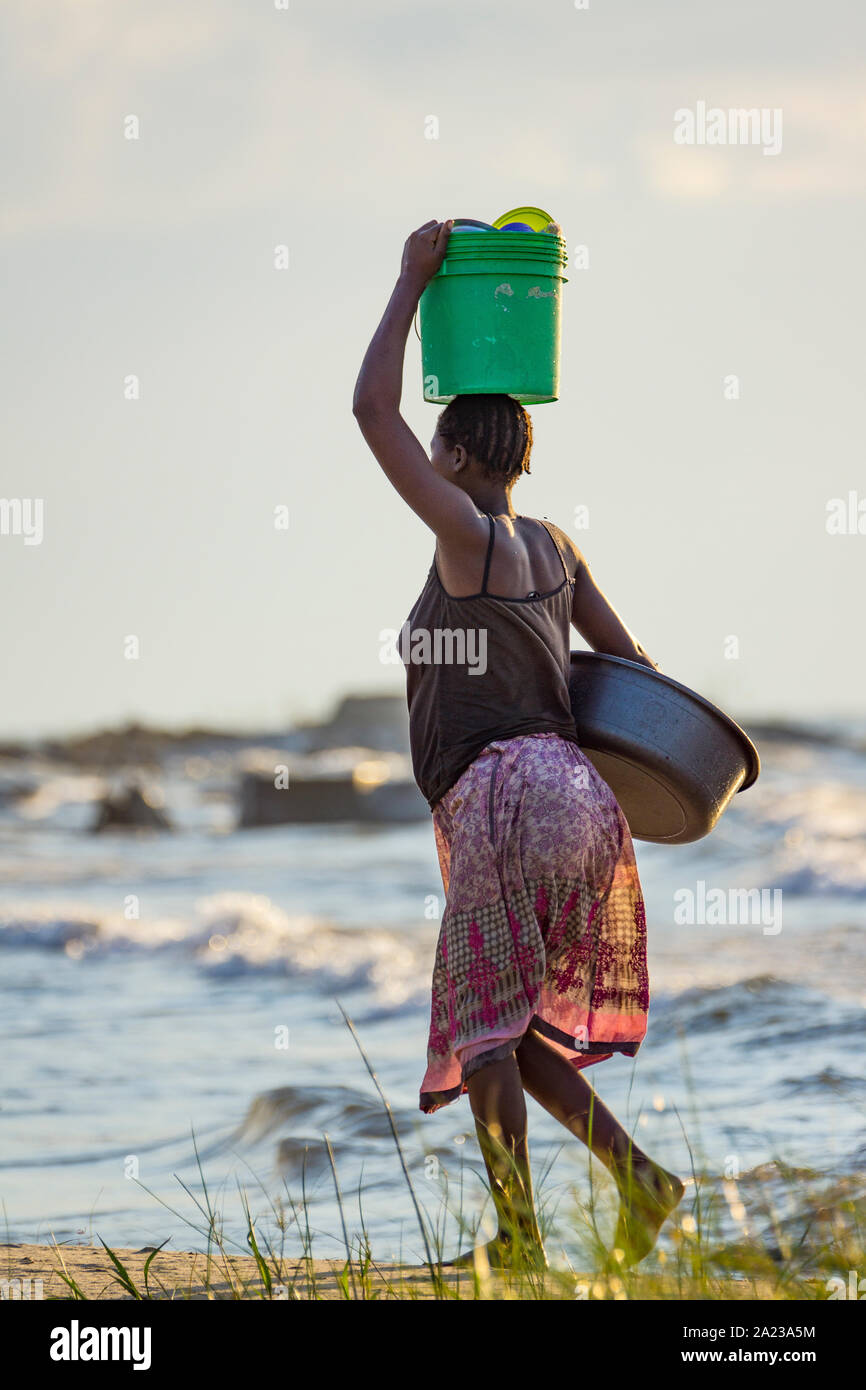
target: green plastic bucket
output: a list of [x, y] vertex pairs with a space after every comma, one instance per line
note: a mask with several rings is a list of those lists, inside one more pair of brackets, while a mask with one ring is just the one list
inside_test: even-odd
[[491, 232], [451, 232], [443, 264], [419, 299], [424, 399], [434, 404], [445, 404], [459, 394], [509, 394], [526, 405], [555, 401], [559, 393], [561, 325], [561, 287], [566, 281], [563, 271], [567, 260], [564, 239], [547, 233]]

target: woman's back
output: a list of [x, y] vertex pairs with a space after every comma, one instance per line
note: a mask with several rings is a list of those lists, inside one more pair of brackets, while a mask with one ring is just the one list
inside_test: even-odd
[[[558, 542], [551, 543], [552, 537], [545, 524], [537, 519], [519, 515], [511, 516], [492, 517], [495, 524], [494, 539], [487, 586], [490, 595], [519, 598], [547, 593], [559, 586], [565, 577], [575, 577], [559, 552], [564, 533], [559, 532]], [[446, 556], [437, 544], [436, 564], [444, 589], [453, 596], [471, 595], [481, 591], [484, 562], [477, 557], [450, 553]]]
[[[554, 524], [520, 516], [496, 523], [488, 513], [489, 538], [482, 574], [473, 576], [466, 563], [449, 566], [449, 584], [460, 585], [460, 593], [449, 590], [434, 558], [426, 583], [403, 628], [401, 653], [406, 664], [411, 748], [415, 777], [432, 808], [490, 741], [551, 731], [577, 744], [568, 691], [573, 580], [567, 561], [567, 539]], [[502, 534], [506, 541], [497, 555]]]

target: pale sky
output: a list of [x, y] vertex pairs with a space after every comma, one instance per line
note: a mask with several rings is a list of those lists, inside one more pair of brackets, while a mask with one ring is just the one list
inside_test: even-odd
[[[866, 502], [863, 444], [866, 47], [862, 6], [852, 2], [622, 3], [407, 3], [217, 0], [5, 0], [0, 21], [4, 147], [0, 231], [4, 275], [1, 498], [43, 500], [42, 543], [0, 534], [2, 691], [0, 738], [84, 730], [127, 719], [253, 727], [326, 714], [343, 691], [405, 691], [403, 668], [380, 663], [380, 631], [401, 626], [428, 572], [435, 539], [387, 484], [350, 414], [354, 378], [397, 275], [404, 238], [427, 219], [466, 216], [488, 220], [521, 203], [541, 205], [562, 224], [570, 253], [588, 247], [589, 268], [572, 270], [565, 288], [561, 400], [533, 408], [533, 473], [513, 493], [518, 512], [552, 518], [572, 534], [619, 614], [662, 669], [741, 717], [861, 714], [866, 677], [862, 617], [866, 534], [828, 535], [827, 507], [833, 498]], [[701, 104], [782, 111], [782, 147], [677, 145], [674, 112]], [[403, 413], [427, 446], [438, 410], [422, 400], [419, 344], [408, 343]], [[274, 269], [274, 247], [289, 246], [289, 269]], [[123, 398], [128, 375], [140, 378], [140, 400]], [[273, 527], [279, 505], [289, 507], [288, 530]], [[128, 636], [141, 644], [137, 661], [123, 655]], [[139, 139], [124, 138], [129, 116], [138, 118]], [[579, 507], [589, 508], [589, 528], [573, 525]]]

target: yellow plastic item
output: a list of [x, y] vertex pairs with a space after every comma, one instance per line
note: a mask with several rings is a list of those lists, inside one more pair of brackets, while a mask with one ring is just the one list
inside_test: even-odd
[[554, 221], [551, 215], [543, 210], [536, 207], [527, 206], [514, 209], [502, 215], [492, 224], [494, 228], [500, 229], [510, 222], [519, 222], [526, 223], [536, 232], [545, 232], [549, 224]]

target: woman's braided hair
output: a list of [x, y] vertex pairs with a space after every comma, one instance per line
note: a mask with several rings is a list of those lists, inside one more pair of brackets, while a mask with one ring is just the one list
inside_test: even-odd
[[529, 461], [532, 444], [532, 427], [529, 415], [517, 400], [506, 394], [456, 395], [440, 414], [436, 429], [445, 443], [453, 449], [459, 443], [478, 461], [487, 476], [500, 479], [507, 485], [512, 484], [523, 472], [530, 473]]

